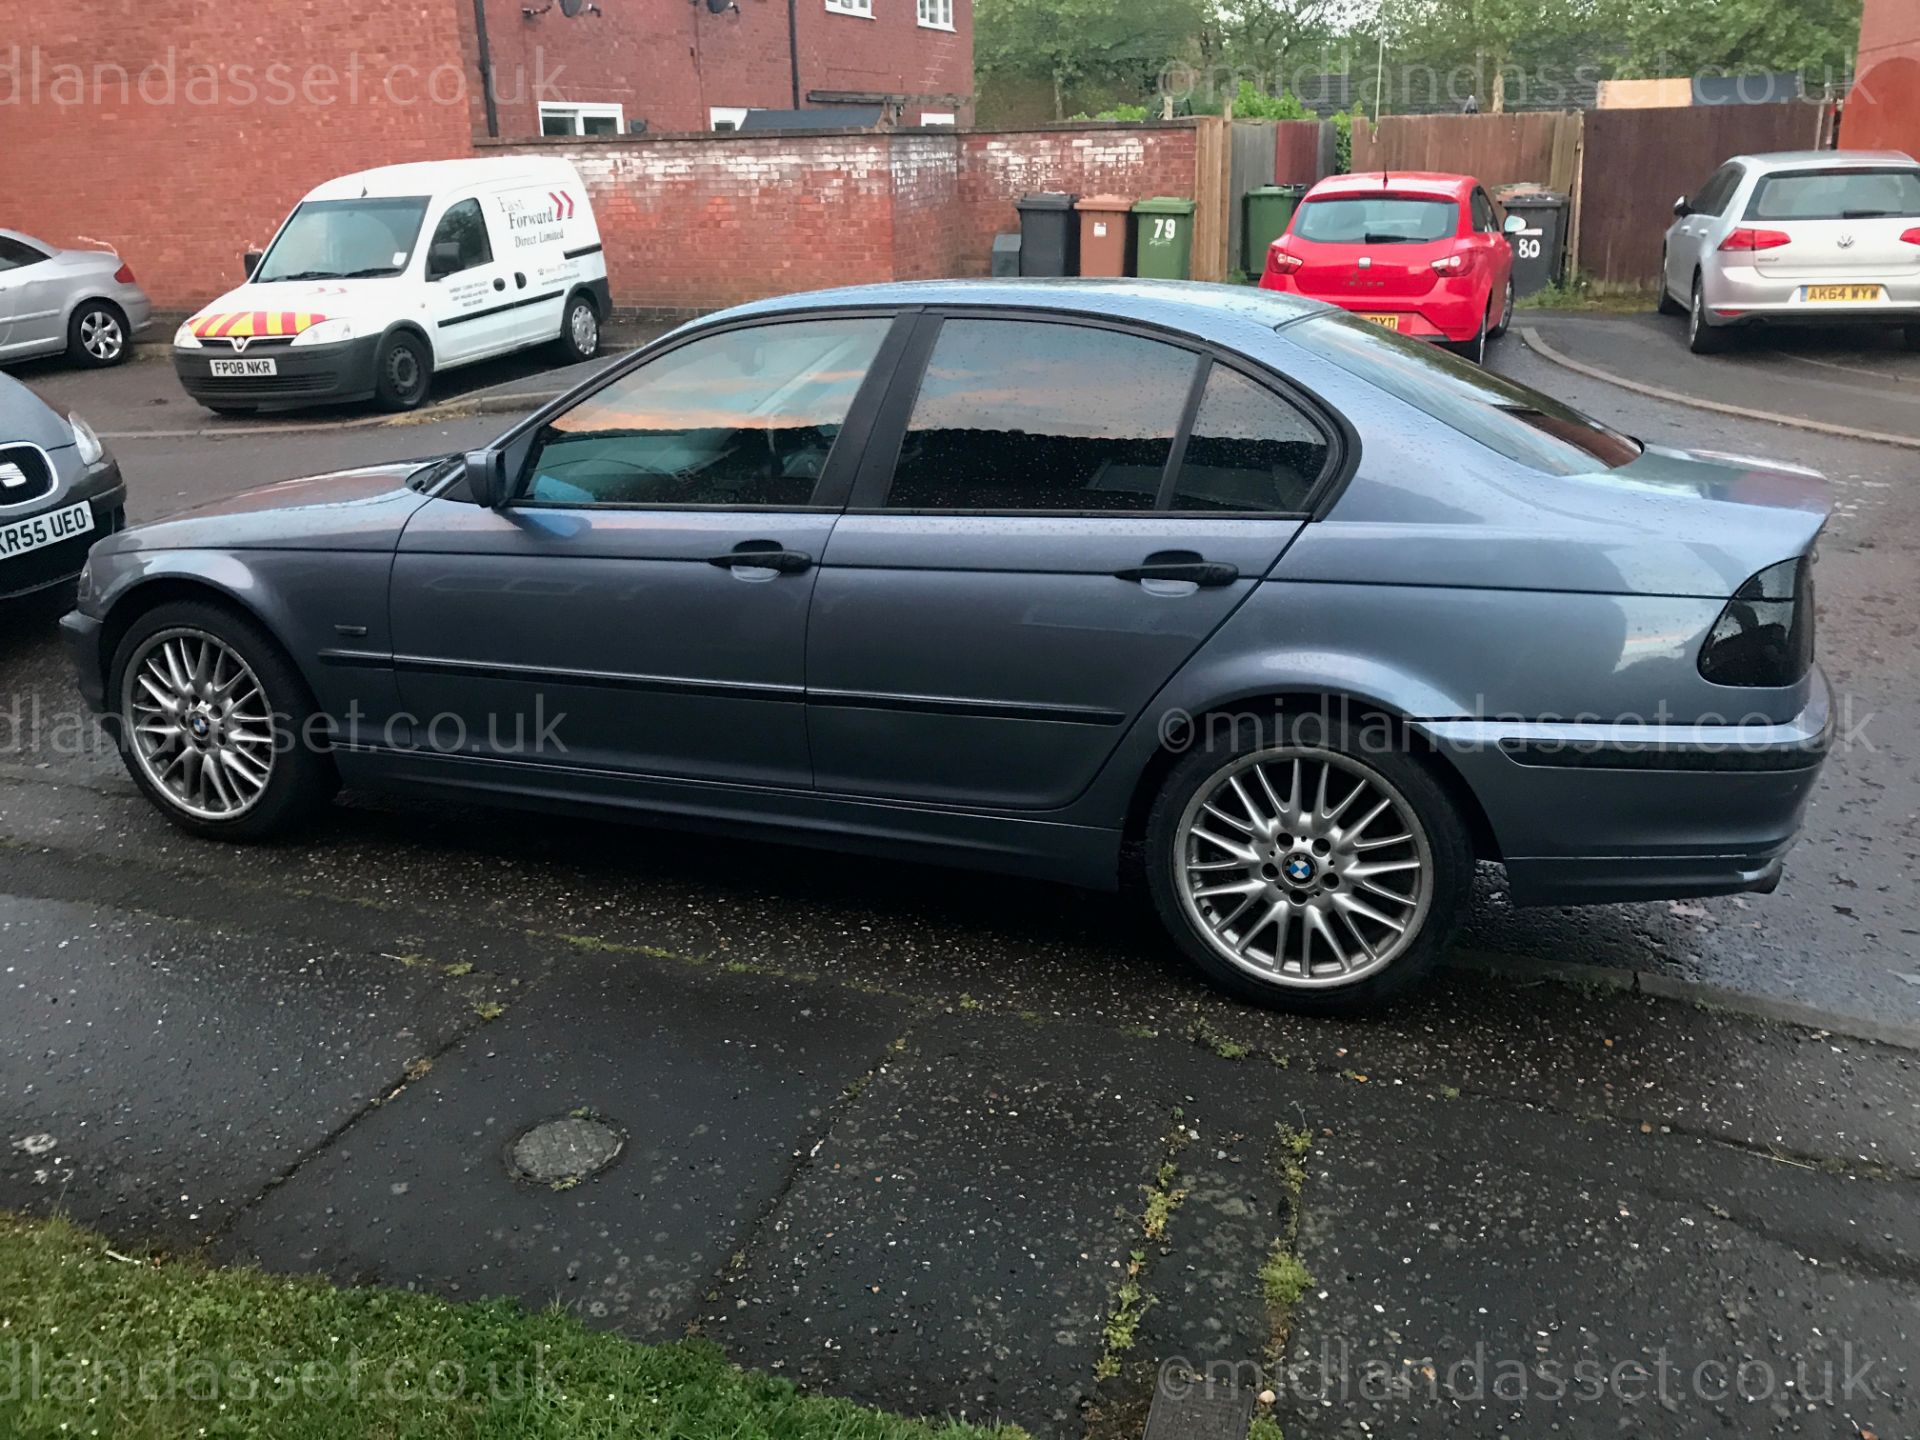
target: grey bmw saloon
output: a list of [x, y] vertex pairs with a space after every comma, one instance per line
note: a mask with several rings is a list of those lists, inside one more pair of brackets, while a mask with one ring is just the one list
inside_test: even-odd
[[173, 822], [200, 835], [250, 841], [284, 832], [344, 785], [648, 820], [1111, 887], [1144, 884], [1172, 938], [1214, 981], [1256, 1000], [1318, 1010], [1380, 1001], [1421, 975], [1445, 948], [1477, 859], [1504, 863], [1518, 904], [1568, 904], [1769, 890], [1776, 883], [1829, 742], [1829, 691], [1813, 659], [1812, 552], [1828, 511], [1818, 478], [1764, 462], [1646, 446], [1532, 391], [1309, 300], [1234, 288], [1086, 281], [907, 284], [768, 299], [697, 322], [615, 365], [480, 451], [286, 483], [101, 541], [64, 626], [88, 698], [112, 716], [132, 778]]

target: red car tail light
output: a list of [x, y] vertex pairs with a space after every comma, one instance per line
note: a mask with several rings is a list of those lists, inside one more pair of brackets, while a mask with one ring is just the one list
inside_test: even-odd
[[1291, 274], [1302, 268], [1304, 260], [1280, 248], [1277, 242], [1270, 250], [1268, 267], [1271, 272], [1283, 274]]
[[127, 285], [135, 284], [135, 277], [130, 265], [123, 263], [116, 272], [114, 278], [117, 283]]
[[1473, 266], [1473, 256], [1471, 251], [1461, 251], [1434, 259], [1431, 263], [1431, 269], [1443, 276], [1461, 276], [1471, 272]]
[[1722, 251], [1757, 251], [1782, 247], [1791, 243], [1791, 237], [1786, 233], [1774, 230], [1740, 227], [1731, 232], [1718, 248]]

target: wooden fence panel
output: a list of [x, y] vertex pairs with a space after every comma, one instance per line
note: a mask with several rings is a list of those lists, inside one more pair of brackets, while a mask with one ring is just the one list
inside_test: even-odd
[[1815, 147], [1822, 133], [1823, 107], [1802, 103], [1772, 105], [1697, 106], [1596, 111], [1586, 117], [1578, 242], [1579, 265], [1597, 282], [1619, 286], [1651, 286], [1658, 278], [1664, 232], [1672, 222], [1671, 206], [1677, 197], [1694, 192], [1721, 163], [1735, 155]]
[[1275, 168], [1276, 122], [1235, 122], [1232, 127], [1227, 219], [1229, 229], [1228, 268], [1232, 270], [1244, 267], [1244, 198], [1250, 189], [1271, 184]]
[[1554, 112], [1465, 115], [1390, 116], [1370, 125], [1354, 124], [1352, 171], [1413, 170], [1473, 175], [1489, 188], [1512, 183], [1535, 182], [1566, 194], [1575, 183], [1574, 158], [1581, 122], [1580, 114]]
[[1192, 263], [1192, 279], [1217, 282], [1226, 280], [1229, 264], [1230, 145], [1227, 122], [1218, 117], [1196, 117], [1195, 214]]
[[1332, 127], [1329, 123], [1309, 120], [1276, 122], [1276, 162], [1269, 183], [1311, 185], [1333, 171]]

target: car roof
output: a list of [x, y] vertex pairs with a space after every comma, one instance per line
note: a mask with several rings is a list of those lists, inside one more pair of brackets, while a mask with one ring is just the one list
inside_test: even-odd
[[1391, 193], [1407, 191], [1458, 197], [1468, 195], [1478, 183], [1474, 177], [1452, 173], [1411, 171], [1370, 171], [1325, 178], [1312, 187], [1305, 198], [1310, 199], [1352, 194]]
[[711, 319], [731, 319], [804, 310], [952, 306], [1018, 309], [1145, 322], [1205, 337], [1224, 321], [1248, 322], [1268, 330], [1328, 309], [1321, 301], [1244, 286], [1135, 279], [1049, 278], [896, 282], [787, 294], [744, 304]]
[[1916, 165], [1915, 157], [1900, 151], [1805, 150], [1797, 151], [1771, 152], [1731, 157], [1734, 161], [1760, 172], [1816, 166], [1829, 168], [1882, 167], [1889, 165]]
[[546, 184], [574, 181], [576, 174], [570, 162], [561, 157], [490, 157], [398, 164], [352, 173], [325, 182], [308, 193], [306, 200], [409, 197], [436, 194], [483, 185], [509, 183], [516, 180]]

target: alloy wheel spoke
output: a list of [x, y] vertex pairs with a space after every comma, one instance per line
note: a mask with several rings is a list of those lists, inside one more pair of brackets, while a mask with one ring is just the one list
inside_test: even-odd
[[1338, 909], [1351, 915], [1355, 914], [1381, 925], [1398, 934], [1404, 933], [1405, 923], [1390, 918], [1369, 904], [1349, 894], [1335, 896], [1334, 904]]
[[1196, 825], [1192, 831], [1195, 839], [1204, 841], [1231, 855], [1237, 860], [1246, 865], [1258, 864], [1258, 855], [1252, 848], [1241, 841], [1227, 839]]

